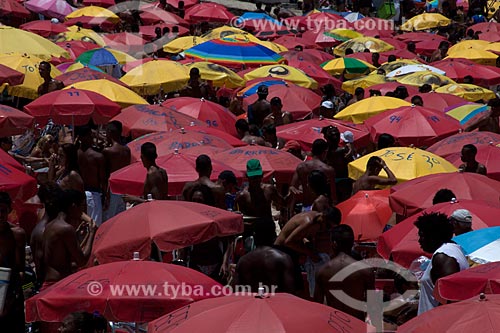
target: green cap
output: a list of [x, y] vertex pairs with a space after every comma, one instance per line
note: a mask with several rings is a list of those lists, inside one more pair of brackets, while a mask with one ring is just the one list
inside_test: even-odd
[[247, 162], [246, 170], [247, 168], [247, 176], [249, 177], [262, 176], [263, 174], [262, 168], [259, 160], [257, 159], [252, 159]]

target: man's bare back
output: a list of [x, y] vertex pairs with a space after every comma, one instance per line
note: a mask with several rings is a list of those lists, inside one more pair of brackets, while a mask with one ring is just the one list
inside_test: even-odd
[[106, 190], [105, 163], [105, 159], [103, 154], [98, 152], [91, 148], [86, 149], [78, 151], [78, 160], [80, 167], [81, 176], [85, 185], [85, 189], [94, 192], [102, 192]]
[[269, 184], [261, 184], [260, 189], [253, 190], [246, 188], [237, 195], [236, 199], [236, 203], [239, 210], [244, 214], [249, 216], [258, 217], [272, 217], [271, 202], [272, 204], [273, 198], [277, 195], [277, 191], [275, 187]]
[[211, 190], [214, 197], [216, 203], [216, 207], [223, 209], [226, 209], [225, 200], [225, 192], [224, 187], [211, 181], [208, 177], [200, 177], [195, 181], [186, 183], [184, 187], [182, 192], [182, 196], [184, 200], [188, 200], [192, 197], [193, 189], [199, 185], [203, 185], [207, 186]]
[[144, 185], [143, 194], [146, 199], [148, 194], [152, 195], [153, 199], [160, 200], [168, 200], [168, 176], [166, 170], [154, 165], [148, 168], [146, 179]]
[[271, 113], [271, 106], [268, 100], [262, 99], [264, 100], [259, 100], [252, 104], [251, 106], [251, 110], [253, 117], [253, 123], [257, 125], [260, 128], [262, 125], [265, 118], [266, 117]]
[[[374, 279], [373, 268], [361, 262], [357, 261], [345, 253], [342, 252], [337, 255], [321, 268], [316, 278], [315, 301], [320, 303], [324, 303], [326, 298], [326, 304], [334, 308], [351, 315], [363, 321], [365, 320], [366, 314], [364, 311], [353, 309], [348, 306], [340, 299], [334, 296], [330, 291], [341, 291], [345, 293], [349, 296], [359, 301], [366, 302], [366, 294], [368, 290], [374, 290]], [[334, 282], [330, 281], [333, 276], [355, 262], [360, 266], [354, 270], [355, 272], [351, 274], [340, 282]]]
[[129, 165], [131, 160], [131, 153], [129, 148], [116, 142], [113, 142], [112, 146], [104, 149], [103, 152], [106, 162], [107, 170], [109, 174], [124, 167]]
[[312, 206], [313, 202], [317, 198], [314, 194], [309, 187], [307, 182], [309, 174], [313, 171], [317, 170], [321, 171], [327, 176], [330, 183], [331, 195], [332, 198], [336, 198], [335, 183], [335, 170], [330, 166], [318, 159], [315, 159], [307, 161], [301, 163], [297, 166], [296, 171], [292, 179], [292, 186], [296, 187], [300, 184], [302, 188], [302, 200], [303, 206]]
[[69, 224], [62, 218], [65, 216], [60, 214], [57, 218], [47, 223], [43, 236], [43, 248], [44, 252], [43, 259], [43, 263], [45, 275], [45, 282], [55, 282], [60, 280], [73, 273], [72, 262], [74, 262], [79, 266], [85, 264], [85, 257], [79, 245], [75, 228]]
[[307, 235], [306, 237], [302, 237], [300, 241], [301, 241], [308, 236], [312, 236], [318, 232], [320, 228], [320, 225], [314, 223], [314, 220], [320, 213], [314, 211], [297, 214], [293, 217], [285, 224], [276, 240], [275, 245], [284, 246], [288, 246], [287, 240], [297, 229], [301, 227], [307, 230], [301, 236]]

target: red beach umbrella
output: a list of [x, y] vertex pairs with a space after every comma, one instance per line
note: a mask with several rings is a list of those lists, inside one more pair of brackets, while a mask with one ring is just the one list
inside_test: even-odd
[[[201, 301], [178, 310], [149, 323], [147, 332], [156, 333], [170, 332], [175, 333], [181, 333], [196, 332], [202, 330], [209, 332], [229, 332], [233, 327], [237, 327], [238, 332], [269, 333], [285, 332], [290, 333], [299, 333], [308, 331], [315, 332], [341, 332], [346, 333], [375, 332], [375, 328], [349, 315], [321, 304], [310, 302], [286, 293], [277, 293], [271, 296], [243, 295], [232, 295], [212, 300]], [[176, 318], [174, 323], [171, 318]]]
[[[215, 297], [212, 292], [214, 286], [223, 287], [218, 283], [200, 272], [182, 266], [148, 261], [121, 261], [100, 265], [82, 270], [59, 281], [47, 289], [26, 301], [26, 321], [62, 322], [65, 316], [73, 312], [80, 311], [92, 312], [97, 311], [111, 321], [132, 322], [146, 322], [157, 318], [162, 315], [199, 300]], [[192, 293], [186, 296], [181, 292], [175, 295], [174, 288], [181, 288], [181, 284], [192, 288], [200, 286], [205, 290], [202, 294]], [[148, 288], [123, 289], [121, 295], [115, 287], [138, 287], [143, 286]], [[134, 222], [144, 221], [144, 215], [139, 217]], [[163, 288], [169, 284], [170, 289]], [[136, 232], [133, 227], [130, 231]]]
[[445, 158], [448, 156], [461, 152], [462, 147], [467, 144], [473, 144], [477, 147], [481, 145], [496, 144], [500, 144], [500, 134], [493, 133], [489, 132], [465, 132], [454, 135], [444, 139], [434, 144], [425, 150], [433, 153]]
[[128, 88], [126, 84], [119, 80], [103, 72], [100, 72], [87, 67], [85, 67], [72, 71], [63, 73], [55, 78], [57, 80], [62, 81], [65, 86], [70, 86], [78, 82], [92, 80], [105, 79], [107, 80]]
[[438, 110], [443, 111], [449, 107], [457, 105], [466, 103], [467, 101], [460, 97], [450, 94], [440, 93], [436, 93], [433, 92], [429, 93], [420, 93], [412, 94], [405, 100], [411, 102], [411, 98], [415, 95], [419, 95], [423, 99], [424, 107]]
[[12, 162], [8, 160], [0, 160], [0, 192], [7, 192], [10, 196], [13, 201], [17, 201], [18, 200], [23, 202], [27, 200], [33, 196], [37, 193], [37, 183], [36, 179], [28, 175], [24, 172], [19, 170], [16, 165], [12, 165]]
[[[156, 161], [157, 165], [165, 169], [168, 175], [168, 191], [170, 196], [174, 196], [181, 195], [184, 186], [187, 182], [192, 181], [198, 178], [198, 174], [195, 167], [197, 155], [192, 155], [180, 153], [172, 153], [159, 157]], [[143, 195], [144, 182], [147, 173], [141, 161], [139, 161], [112, 173], [109, 180], [111, 189], [113, 193], [122, 194]], [[243, 178], [243, 173], [221, 161], [216, 156], [212, 161], [213, 170], [211, 176], [211, 180], [216, 181], [219, 174], [225, 170], [230, 170], [234, 172], [237, 178]]]
[[188, 21], [194, 22], [201, 21], [214, 22], [225, 23], [229, 23], [235, 16], [224, 6], [219, 4], [211, 3], [202, 3], [195, 5], [186, 10], [184, 18]]
[[342, 224], [347, 224], [353, 228], [355, 240], [359, 242], [364, 241], [376, 241], [382, 233], [385, 226], [393, 214], [390, 207], [388, 197], [391, 190], [387, 189], [386, 190], [364, 191], [360, 191], [347, 200], [337, 205], [342, 214]]
[[131, 155], [132, 162], [139, 161], [141, 153], [141, 145], [147, 142], [151, 142], [155, 144], [157, 148], [157, 153], [159, 157], [173, 153], [178, 149], [190, 155], [189, 148], [198, 146], [215, 147], [221, 148], [221, 150], [225, 150], [233, 148], [229, 143], [215, 136], [194, 131], [189, 128], [187, 130], [183, 129], [166, 132], [158, 132], [147, 134], [136, 139], [129, 143], [128, 146], [131, 151]]
[[236, 117], [228, 110], [222, 106], [216, 103], [203, 99], [187, 97], [180, 97], [166, 100], [161, 105], [165, 108], [170, 110], [179, 112], [205, 122], [210, 127], [223, 130], [232, 135], [237, 136], [237, 133], [235, 127]]
[[118, 114], [121, 109], [120, 105], [97, 93], [85, 90], [72, 88], [71, 89], [55, 91], [44, 95], [38, 98], [24, 107], [25, 111], [35, 117], [40, 124], [45, 124], [51, 118], [56, 123], [80, 126], [88, 123], [91, 118], [95, 124], [106, 124], [110, 119]]
[[472, 216], [472, 228], [475, 230], [500, 225], [500, 221], [496, 218], [500, 212], [500, 204], [494, 204], [482, 201], [474, 200], [458, 200], [458, 202], [453, 202], [441, 203], [428, 208], [422, 212], [414, 215], [399, 223], [389, 230], [383, 233], [378, 240], [377, 251], [383, 258], [387, 259], [392, 258], [392, 260], [404, 267], [409, 267], [412, 261], [420, 256], [429, 256], [432, 254], [426, 254], [420, 247], [418, 240], [418, 230], [414, 225], [418, 217], [425, 213], [439, 212], [450, 216], [456, 209], [468, 209]]
[[[487, 176], [500, 182], [500, 145], [488, 144], [486, 145], [481, 145], [477, 146], [478, 151], [476, 156], [476, 160], [480, 163], [486, 166], [487, 172]], [[458, 167], [463, 163], [461, 160], [461, 152], [457, 152], [446, 156], [446, 159], [454, 165]]]
[[[291, 113], [294, 120], [302, 119], [310, 115], [312, 111], [320, 106], [322, 99], [319, 95], [309, 89], [295, 85], [295, 84], [288, 83], [284, 85], [273, 85], [268, 88], [269, 93], [268, 100], [272, 99], [274, 97], [278, 97], [281, 99], [283, 106], [283, 110]], [[247, 109], [249, 104], [250, 105], [259, 99], [255, 93], [243, 99], [243, 108]], [[247, 82], [247, 86], [248, 88], [252, 82]]]
[[24, 80], [24, 73], [19, 72], [6, 66], [0, 64], [0, 85], [7, 84], [13, 86], [22, 84]]
[[297, 165], [302, 162], [302, 161], [290, 153], [266, 147], [250, 145], [248, 146], [235, 148], [216, 154], [215, 158], [222, 163], [224, 163], [241, 172], [246, 174], [246, 165], [249, 159], [257, 159], [260, 161], [263, 171], [263, 178], [265, 182], [274, 175], [277, 181], [281, 183], [286, 182], [290, 182]]
[[365, 125], [358, 125], [338, 120], [330, 119], [312, 119], [279, 126], [277, 128], [277, 136], [285, 140], [296, 140], [301, 146], [304, 151], [311, 151], [313, 142], [317, 139], [323, 139], [323, 134], [321, 134], [322, 128], [330, 125], [338, 128], [340, 132], [351, 131], [354, 136], [354, 145], [359, 148], [367, 146], [370, 142], [370, 135]]
[[179, 129], [183, 127], [187, 127], [193, 124], [202, 127], [206, 126], [205, 123], [192, 117], [176, 111], [157, 105], [134, 105], [121, 110], [123, 111], [110, 121], [116, 120], [121, 122], [123, 126], [123, 134], [127, 136], [130, 135], [134, 138], [136, 138], [149, 133], [155, 132], [168, 131], [174, 129]]
[[459, 59], [451, 58], [432, 63], [434, 64], [431, 65], [446, 72], [446, 76], [457, 82], [463, 82], [463, 79], [467, 76], [472, 76], [474, 80], [474, 84], [485, 87], [493, 86], [500, 83], [500, 68], [478, 64], [466, 59]]
[[34, 118], [30, 115], [9, 106], [0, 104], [0, 132], [2, 136], [11, 136], [16, 135], [23, 134], [27, 129], [32, 127], [34, 123]]
[[389, 200], [392, 210], [400, 215], [406, 216], [410, 216], [432, 206], [432, 200], [436, 192], [441, 189], [446, 188], [451, 190], [456, 195], [458, 200], [483, 200], [494, 204], [498, 204], [500, 200], [500, 182], [496, 181], [485, 176], [473, 173], [448, 173], [446, 174], [436, 174], [420, 177], [392, 187]]
[[20, 26], [21, 29], [35, 33], [43, 37], [47, 37], [68, 31], [67, 27], [62, 24], [55, 24], [48, 20], [37, 20], [35, 21], [31, 21]]
[[170, 251], [201, 243], [216, 237], [221, 237], [238, 234], [243, 231], [242, 215], [217, 208], [198, 203], [182, 201], [167, 201], [157, 200], [136, 206], [116, 216], [108, 221], [96, 232], [96, 239], [93, 245], [92, 254], [100, 263], [105, 263], [130, 258], [134, 252], [139, 252], [140, 258], [149, 258], [151, 251], [152, 242], [162, 251]]
[[377, 142], [379, 136], [384, 133], [390, 134], [396, 138], [401, 146], [406, 146], [427, 147], [440, 140], [454, 134], [458, 133], [462, 128], [459, 122], [455, 119], [437, 110], [412, 105], [386, 111], [371, 117], [365, 121], [365, 125], [370, 128], [370, 131], [373, 142]]

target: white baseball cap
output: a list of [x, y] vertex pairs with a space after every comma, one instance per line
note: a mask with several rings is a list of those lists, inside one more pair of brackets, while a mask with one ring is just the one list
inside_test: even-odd
[[472, 216], [470, 212], [468, 210], [464, 209], [457, 209], [459, 210], [455, 210], [451, 215], [450, 218], [455, 220], [459, 222], [468, 223], [472, 223]]
[[334, 107], [333, 102], [331, 101], [326, 101], [322, 102], [321, 106], [329, 109], [333, 109]]
[[341, 134], [340, 136], [343, 141], [347, 143], [353, 143], [354, 139], [354, 136], [352, 132], [350, 131], [346, 131], [342, 133]]

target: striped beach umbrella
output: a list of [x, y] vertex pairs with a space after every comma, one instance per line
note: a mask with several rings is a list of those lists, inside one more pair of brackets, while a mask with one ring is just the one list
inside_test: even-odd
[[195, 46], [185, 51], [186, 58], [199, 59], [226, 66], [231, 68], [240, 69], [257, 67], [281, 63], [285, 61], [282, 56], [263, 46], [252, 42], [232, 39], [215, 39]]

